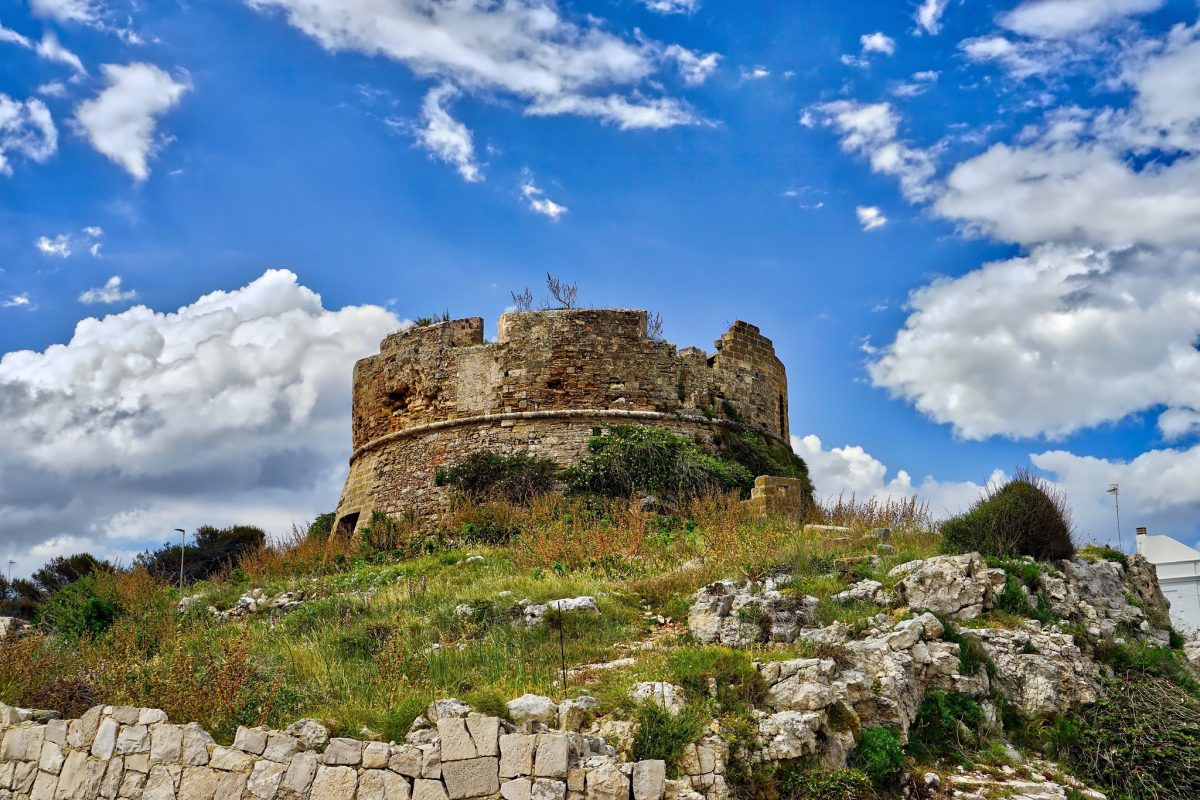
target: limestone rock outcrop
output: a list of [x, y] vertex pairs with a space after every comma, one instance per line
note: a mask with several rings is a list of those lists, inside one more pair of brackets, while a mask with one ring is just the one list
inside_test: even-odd
[[818, 601], [815, 597], [782, 592], [791, 578], [768, 578], [762, 581], [738, 580], [723, 580], [705, 586], [698, 592], [689, 612], [688, 627], [693, 637], [701, 643], [736, 647], [758, 642], [793, 642], [802, 627], [810, 626], [815, 620]]

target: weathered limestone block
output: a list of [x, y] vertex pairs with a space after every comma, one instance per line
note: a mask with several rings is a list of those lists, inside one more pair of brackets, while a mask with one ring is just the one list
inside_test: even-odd
[[553, 701], [546, 697], [528, 693], [507, 703], [509, 714], [514, 723], [521, 727], [529, 727], [531, 723], [538, 723], [550, 727], [554, 726], [557, 722], [559, 710], [557, 705]]
[[442, 767], [440, 755], [440, 744], [429, 744], [419, 746], [421, 754], [421, 777], [428, 779], [440, 779], [442, 776]]
[[168, 718], [167, 714], [162, 709], [142, 708], [139, 712], [137, 723], [143, 725], [152, 725], [167, 722]]
[[64, 745], [66, 741], [68, 722], [62, 719], [50, 720], [46, 725], [45, 734], [45, 741], [60, 745]]
[[570, 755], [570, 739], [564, 734], [540, 734], [538, 738], [532, 775], [536, 777], [556, 778], [561, 779], [566, 778]]
[[448, 800], [447, 794], [444, 785], [440, 780], [420, 779], [414, 781], [412, 800]]
[[122, 755], [138, 753], [148, 753], [151, 748], [151, 736], [148, 726], [135, 724], [124, 726], [117, 737], [115, 752]]
[[662, 760], [643, 760], [635, 764], [632, 777], [632, 791], [634, 800], [661, 800], [664, 793], [666, 774], [666, 763]]
[[67, 743], [71, 748], [85, 749], [90, 748], [96, 734], [103, 710], [103, 706], [95, 706], [88, 710], [77, 720], [73, 720], [68, 723], [68, 730]]
[[38, 771], [32, 788], [30, 792], [30, 800], [53, 800], [58, 781], [58, 776], [52, 773], [42, 771]]
[[392, 771], [410, 778], [421, 777], [422, 753], [419, 747], [409, 744], [391, 746], [388, 764], [388, 768]]
[[116, 746], [116, 741], [120, 727], [116, 721], [110, 718], [105, 718], [99, 723], [91, 749], [92, 756], [106, 760], [111, 758]]
[[108, 715], [119, 725], [128, 725], [137, 724], [140, 716], [141, 709], [129, 706], [114, 706], [108, 711]]
[[268, 732], [266, 728], [250, 728], [240, 725], [237, 730], [233, 744], [233, 748], [255, 755], [262, 755], [266, 748], [268, 737]]
[[252, 755], [230, 747], [217, 746], [212, 750], [209, 765], [215, 769], [231, 772], [248, 772], [257, 761]]
[[247, 780], [246, 789], [252, 795], [263, 800], [270, 800], [275, 794], [287, 769], [283, 764], [266, 760], [261, 760], [256, 762]]
[[469, 705], [454, 698], [444, 698], [432, 702], [426, 709], [425, 717], [430, 723], [435, 724], [441, 719], [450, 718], [464, 718], [473, 710]]
[[39, 767], [42, 770], [55, 775], [59, 774], [65, 759], [61, 746], [49, 741], [44, 741], [41, 748], [40, 757], [38, 761]]
[[450, 762], [475, 758], [479, 755], [467, 727], [465, 719], [457, 718], [444, 718], [437, 721], [437, 729], [441, 744], [441, 758], [444, 766]]
[[518, 778], [501, 783], [500, 793], [502, 800], [531, 800], [532, 783], [528, 778]]
[[139, 754], [132, 754], [124, 757], [124, 765], [126, 769], [138, 772], [145, 774], [149, 772], [151, 764], [148, 752]]
[[499, 791], [498, 759], [484, 757], [443, 763], [442, 772], [447, 794], [450, 800], [463, 800], [467, 798], [483, 797], [495, 794]]
[[101, 797], [112, 799], [118, 796], [123, 780], [125, 772], [124, 763], [123, 759], [113, 759], [108, 764], [101, 782], [99, 793]]
[[587, 774], [586, 789], [586, 800], [630, 800], [630, 780], [614, 764], [606, 763], [594, 769]]
[[156, 763], [175, 763], [181, 761], [183, 753], [183, 730], [179, 725], [161, 724], [152, 727], [151, 732], [150, 761]]
[[176, 800], [177, 794], [176, 790], [182, 774], [182, 767], [174, 765], [164, 765], [160, 764], [152, 766], [147, 776], [145, 785], [142, 791], [142, 800]]
[[179, 800], [214, 800], [217, 795], [217, 790], [223, 776], [227, 774], [208, 767], [185, 767], [182, 773], [177, 796]]
[[531, 792], [531, 800], [566, 800], [567, 794], [567, 786], [565, 782], [557, 780], [545, 778], [538, 778], [533, 781]]
[[210, 747], [216, 745], [211, 735], [195, 723], [187, 723], [182, 730], [182, 763], [193, 766], [200, 766], [207, 765], [210, 760]]
[[502, 735], [499, 740], [500, 757], [499, 768], [500, 776], [508, 778], [531, 775], [533, 770], [533, 762], [537, 739], [536, 735], [520, 733]]
[[961, 619], [972, 619], [993, 608], [999, 593], [1006, 581], [1004, 570], [988, 568], [983, 558], [977, 552], [956, 556], [941, 556], [924, 560], [914, 566], [907, 564], [893, 570], [894, 573], [902, 567], [909, 570], [895, 586], [897, 600], [919, 611], [928, 611]]
[[382, 769], [386, 768], [389, 756], [390, 747], [387, 743], [381, 742], [369, 742], [363, 747], [362, 764], [363, 768], [368, 769]]
[[319, 760], [316, 754], [309, 752], [303, 752], [295, 754], [290, 761], [282, 782], [282, 787], [298, 795], [304, 795], [309, 789], [315, 777], [319, 764]]
[[484, 715], [472, 712], [466, 719], [466, 725], [479, 757], [497, 757], [499, 753], [498, 741], [501, 727], [499, 718]]
[[[125, 798], [140, 797], [146, 781], [146, 774], [126, 770], [122, 779], [121, 786], [118, 793], [118, 797]], [[60, 787], [62, 782], [60, 778]]]
[[892, 604], [892, 597], [885, 591], [882, 582], [866, 579], [856, 583], [845, 590], [835, 594], [831, 597], [832, 601], [843, 604], [870, 603], [886, 606]]
[[363, 743], [357, 740], [345, 738], [332, 738], [322, 757], [322, 763], [331, 766], [356, 766], [361, 764], [362, 758]]
[[371, 769], [364, 769], [359, 776], [357, 800], [409, 800], [410, 792], [408, 781], [396, 774], [385, 770]]
[[18, 794], [23, 794], [27, 795], [31, 792], [37, 777], [38, 771], [36, 763], [32, 762], [23, 762], [15, 765], [12, 782], [13, 786], [13, 791]]
[[267, 743], [262, 756], [269, 760], [281, 763], [288, 763], [294, 755], [302, 751], [303, 747], [295, 737], [286, 734], [275, 732], [269, 732]]
[[311, 800], [343, 800], [354, 797], [357, 786], [357, 772], [349, 766], [331, 766], [323, 764], [318, 768], [311, 790]]

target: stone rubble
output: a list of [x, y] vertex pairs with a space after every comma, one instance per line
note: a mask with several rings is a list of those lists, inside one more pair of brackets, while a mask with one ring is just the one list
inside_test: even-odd
[[790, 583], [790, 576], [769, 577], [762, 581], [738, 580], [723, 580], [708, 585], [699, 590], [689, 612], [688, 627], [693, 637], [702, 644], [718, 644], [731, 647], [739, 647], [758, 642], [793, 642], [801, 629], [815, 622], [818, 601], [815, 597], [785, 593], [779, 590]]

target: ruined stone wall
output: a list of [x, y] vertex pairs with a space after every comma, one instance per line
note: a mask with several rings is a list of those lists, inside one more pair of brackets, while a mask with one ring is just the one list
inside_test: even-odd
[[[501, 719], [478, 714], [454, 700], [432, 704], [423, 724], [401, 744], [338, 738], [315, 741], [264, 728], [239, 728], [231, 746], [221, 746], [197, 724], [172, 724], [160, 709], [97, 706], [75, 720], [37, 718], [28, 711], [0, 705], [0, 800], [313, 800], [468, 800], [473, 797], [522, 800], [707, 800], [689, 787], [702, 781], [667, 781], [664, 761], [625, 762], [603, 738], [528, 723], [519, 728]], [[434, 721], [427, 718], [437, 708], [444, 712]], [[724, 800], [724, 791], [709, 800]]]
[[350, 472], [337, 513], [340, 530], [351, 530], [374, 510], [435, 516], [445, 508], [446, 494], [433, 484], [436, 473], [480, 448], [509, 453], [523, 451], [569, 465], [583, 453], [590, 435], [619, 423], [655, 425], [710, 443], [719, 428], [744, 426], [785, 443], [788, 435], [786, 374], [770, 343], [755, 326], [739, 321], [718, 340], [712, 357], [696, 347], [678, 350], [674, 345], [648, 337], [646, 311], [576, 309], [511, 313], [500, 317], [497, 342], [484, 342], [481, 318], [449, 321], [397, 333], [382, 341], [380, 354], [359, 361], [354, 370], [353, 445]]

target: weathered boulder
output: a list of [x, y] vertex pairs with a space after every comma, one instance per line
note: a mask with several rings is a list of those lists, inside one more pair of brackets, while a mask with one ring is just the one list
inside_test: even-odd
[[550, 609], [565, 613], [584, 613], [601, 614], [596, 598], [589, 596], [579, 596], [581, 597], [557, 599], [544, 604], [525, 603], [523, 610], [523, 618], [526, 623], [531, 625], [540, 622]]
[[867, 579], [858, 582], [843, 591], [832, 595], [831, 600], [842, 604], [865, 603], [873, 603], [884, 606], [891, 605], [893, 598], [884, 588], [882, 582]]
[[743, 646], [757, 642], [793, 642], [801, 628], [814, 622], [819, 601], [814, 597], [780, 592], [780, 587], [790, 583], [789, 576], [760, 581], [723, 580], [707, 585], [697, 592], [688, 616], [689, 631], [696, 640], [705, 644], [719, 644], [732, 647]]
[[286, 733], [294, 737], [307, 749], [318, 749], [328, 744], [330, 737], [329, 729], [317, 720], [309, 718], [303, 718], [287, 726]]
[[535, 723], [550, 727], [554, 726], [558, 722], [559, 708], [551, 699], [546, 697], [528, 693], [507, 703], [509, 714], [513, 722], [519, 726], [528, 726]]
[[[1076, 559], [1052, 562], [1058, 574], [1045, 572], [1038, 578], [1038, 588], [1047, 595], [1053, 611], [1065, 620], [1083, 624], [1089, 637], [1103, 639], [1116, 637], [1121, 629], [1132, 630], [1139, 638], [1165, 645], [1170, 641], [1166, 630], [1155, 627], [1144, 610], [1129, 599], [1139, 597], [1132, 588], [1148, 578], [1148, 571], [1139, 566], [1138, 579], [1128, 581], [1124, 565], [1106, 560], [1091, 561], [1081, 558]], [[1156, 602], [1148, 586], [1142, 585], [1142, 590]]]
[[910, 562], [892, 570], [891, 575], [904, 575], [895, 586], [897, 600], [918, 611], [928, 611], [961, 619], [972, 619], [993, 608], [1006, 580], [1004, 570], [989, 568], [978, 552], [955, 556], [940, 556], [917, 562]]
[[679, 714], [686, 705], [687, 699], [683, 689], [670, 683], [661, 681], [645, 681], [634, 684], [629, 693], [630, 698], [637, 704], [648, 702], [654, 703], [672, 714]]
[[1022, 630], [982, 629], [973, 630], [971, 634], [977, 637], [996, 667], [994, 681], [1008, 700], [1027, 718], [1037, 718], [1057, 712], [1068, 713], [1095, 701], [1098, 696], [1099, 665], [1084, 656], [1071, 635], [1041, 630], [1034, 623]]

